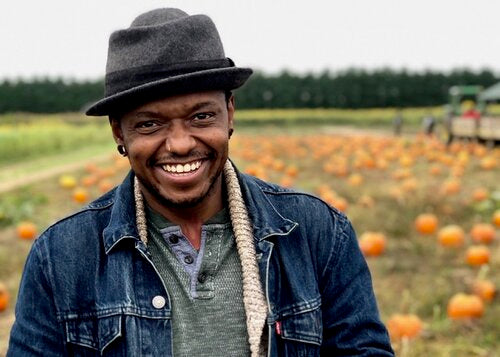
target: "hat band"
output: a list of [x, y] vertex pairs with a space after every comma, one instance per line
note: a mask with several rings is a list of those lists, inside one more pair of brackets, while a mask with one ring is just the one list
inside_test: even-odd
[[199, 61], [193, 61], [181, 63], [151, 65], [131, 68], [108, 73], [105, 80], [105, 96], [109, 96], [137, 87], [142, 85], [171, 77], [209, 69], [226, 68], [235, 66], [234, 62], [229, 58], [220, 59]]

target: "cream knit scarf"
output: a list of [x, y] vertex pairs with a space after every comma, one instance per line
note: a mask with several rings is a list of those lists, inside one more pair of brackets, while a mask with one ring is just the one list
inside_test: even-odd
[[[252, 357], [261, 356], [266, 354], [266, 346], [263, 340], [263, 333], [266, 322], [267, 312], [267, 305], [265, 296], [262, 289], [256, 257], [252, 227], [244, 201], [241, 193], [241, 189], [233, 166], [228, 159], [223, 170], [227, 188], [229, 212], [238, 252], [242, 268], [243, 294], [243, 300], [247, 319], [246, 321], [250, 347]], [[137, 177], [134, 177], [134, 191], [136, 210], [136, 222], [140, 238], [147, 245], [147, 224], [142, 193], [141, 193]]]

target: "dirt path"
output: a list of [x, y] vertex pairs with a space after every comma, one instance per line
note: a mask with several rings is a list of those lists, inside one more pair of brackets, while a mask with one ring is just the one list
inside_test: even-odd
[[[102, 154], [89, 158], [66, 164], [58, 165], [41, 170], [37, 170], [36, 174], [30, 175], [25, 175], [8, 180], [0, 183], [0, 194], [6, 192], [10, 191], [23, 186], [28, 185], [37, 181], [47, 179], [68, 172], [80, 169], [91, 163], [101, 163], [110, 159], [109, 153], [105, 154]], [[21, 165], [11, 165], [3, 169], [6, 170], [13, 170], [18, 169]]]

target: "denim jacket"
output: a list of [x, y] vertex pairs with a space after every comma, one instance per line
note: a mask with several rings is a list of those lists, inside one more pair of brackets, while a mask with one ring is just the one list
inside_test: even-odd
[[[147, 248], [139, 238], [136, 227], [132, 172], [121, 185], [78, 212], [49, 227], [34, 243], [27, 260], [20, 287], [16, 309], [16, 319], [11, 334], [8, 356], [172, 356], [171, 311], [167, 289], [152, 261]], [[267, 331], [269, 356], [393, 356], [386, 329], [379, 318], [368, 268], [358, 246], [353, 228], [345, 216], [313, 196], [284, 189], [246, 175], [238, 174], [243, 194], [253, 226], [258, 263], [263, 287], [268, 303]]]

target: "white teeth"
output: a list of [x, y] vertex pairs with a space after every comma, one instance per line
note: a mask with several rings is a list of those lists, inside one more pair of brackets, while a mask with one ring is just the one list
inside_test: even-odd
[[166, 164], [168, 165], [163, 165], [163, 170], [168, 172], [175, 173], [186, 173], [197, 170], [201, 165], [201, 161], [197, 161], [190, 164], [186, 164], [182, 165], [183, 164], [172, 165]]

